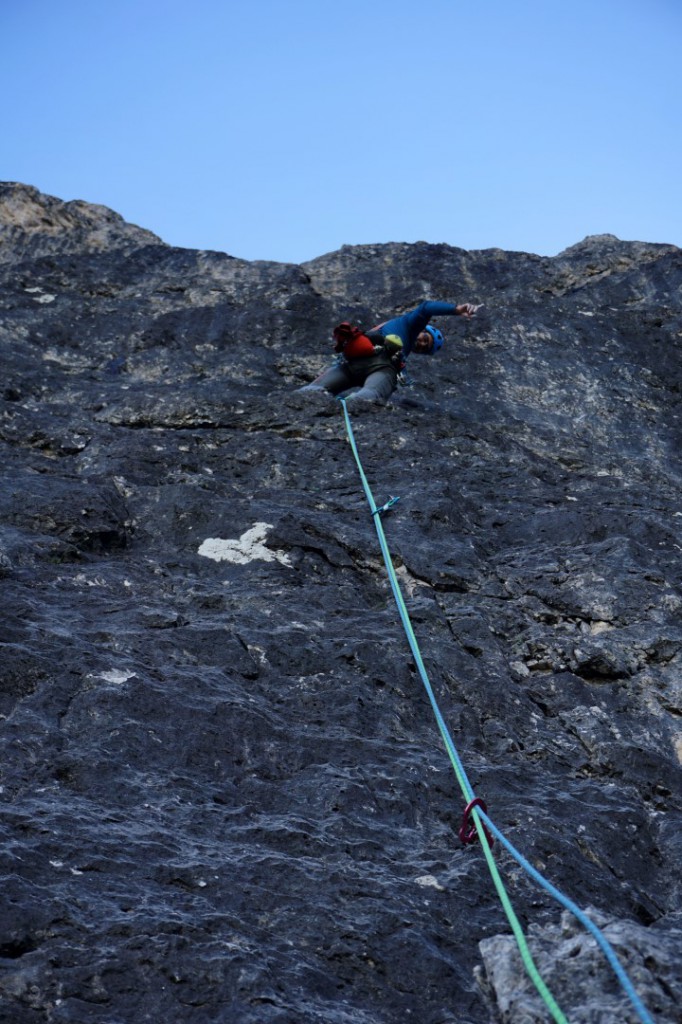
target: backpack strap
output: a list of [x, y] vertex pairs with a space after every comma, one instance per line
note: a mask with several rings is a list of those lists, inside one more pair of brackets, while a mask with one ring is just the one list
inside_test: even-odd
[[364, 333], [361, 328], [353, 325], [349, 322], [345, 321], [335, 327], [332, 333], [335, 344], [334, 351], [338, 353], [343, 353], [347, 345], [348, 345]]
[[375, 345], [359, 327], [352, 325], [348, 322], [343, 322], [333, 329], [333, 336], [335, 344], [334, 351], [349, 359], [360, 359], [375, 355]]

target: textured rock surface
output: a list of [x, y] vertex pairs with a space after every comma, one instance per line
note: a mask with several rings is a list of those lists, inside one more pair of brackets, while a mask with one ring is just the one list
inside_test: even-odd
[[[674, 247], [592, 237], [552, 259], [495, 250], [476, 253], [430, 244], [349, 247], [301, 266], [246, 262], [218, 253], [174, 249], [101, 207], [61, 202], [23, 186], [0, 186], [0, 342], [3, 370], [0, 416], [0, 584], [4, 601], [0, 671], [0, 1019], [15, 1024], [136, 1024], [143, 1021], [326, 1024], [481, 1024], [545, 1020], [518, 966], [480, 848], [457, 841], [462, 801], [401, 630], [336, 402], [294, 390], [327, 364], [329, 327], [343, 317], [370, 322], [428, 297], [487, 303], [475, 322], [442, 322], [447, 346], [437, 360], [413, 359], [417, 388], [353, 414], [357, 440], [377, 501], [401, 495], [384, 524], [431, 681], [473, 783], [499, 827], [556, 886], [602, 919], [656, 1021], [673, 1021], [682, 997], [680, 957], [682, 568], [681, 438], [682, 252]], [[558, 1001], [572, 1022], [631, 1020], [614, 980], [582, 935], [503, 850], [496, 855], [511, 898]]]
[[[580, 1021], [639, 1021], [638, 1017], [596, 941], [569, 913], [564, 913], [560, 924], [541, 929], [531, 924], [530, 930], [537, 966], [553, 992], [571, 991], [571, 1018]], [[679, 1020], [679, 953], [682, 948], [682, 930], [670, 930], [661, 936], [656, 925], [646, 928], [632, 922], [612, 921], [590, 908], [590, 917], [599, 928], [624, 967], [640, 998], [657, 1010], [656, 1019]], [[516, 941], [510, 936], [497, 936], [480, 943], [485, 963], [485, 974], [477, 967], [476, 972], [503, 1020], [524, 1021], [528, 1024], [543, 1024], [548, 1018], [546, 1009], [539, 1003], [535, 989], [524, 970]]]

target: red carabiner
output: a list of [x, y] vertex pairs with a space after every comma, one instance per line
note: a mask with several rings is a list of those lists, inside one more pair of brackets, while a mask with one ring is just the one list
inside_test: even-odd
[[[487, 812], [487, 807], [484, 801], [480, 798], [474, 798], [466, 807], [463, 814], [462, 824], [459, 831], [459, 838], [465, 846], [475, 841], [478, 837], [477, 831], [475, 823], [470, 820], [471, 813], [474, 808], [479, 806], [484, 813]], [[490, 846], [494, 845], [494, 839], [485, 825], [482, 823], [483, 830]]]

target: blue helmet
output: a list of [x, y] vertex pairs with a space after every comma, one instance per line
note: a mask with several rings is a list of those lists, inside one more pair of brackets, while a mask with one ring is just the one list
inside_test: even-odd
[[428, 324], [425, 329], [432, 337], [433, 341], [432, 348], [430, 354], [433, 355], [442, 347], [444, 340], [442, 333], [437, 329]]

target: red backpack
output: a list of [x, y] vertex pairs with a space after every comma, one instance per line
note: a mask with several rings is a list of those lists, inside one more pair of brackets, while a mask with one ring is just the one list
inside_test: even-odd
[[333, 329], [334, 351], [350, 359], [355, 359], [373, 355], [375, 351], [375, 346], [367, 335], [363, 333], [362, 329], [347, 322], [343, 322]]

